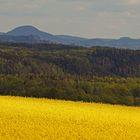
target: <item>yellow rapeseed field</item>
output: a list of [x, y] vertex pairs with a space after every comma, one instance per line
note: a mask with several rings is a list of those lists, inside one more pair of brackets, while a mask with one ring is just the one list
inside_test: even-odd
[[99, 104], [92, 103], [70, 102], [54, 100], [42, 99], [27, 98], [13, 97], [0, 97], [0, 140], [140, 140], [140, 107], [132, 107], [118, 106]]

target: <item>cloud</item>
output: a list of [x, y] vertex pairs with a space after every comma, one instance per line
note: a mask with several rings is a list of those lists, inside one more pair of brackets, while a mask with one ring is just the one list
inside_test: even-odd
[[30, 13], [31, 11], [35, 12], [34, 11], [39, 9], [43, 7], [43, 6], [47, 4], [47, 0], [0, 0], [0, 13], [11, 13], [9, 14], [13, 13], [17, 13], [17, 15], [21, 13]]
[[140, 4], [140, 0], [127, 0], [127, 3], [131, 5], [133, 5]]

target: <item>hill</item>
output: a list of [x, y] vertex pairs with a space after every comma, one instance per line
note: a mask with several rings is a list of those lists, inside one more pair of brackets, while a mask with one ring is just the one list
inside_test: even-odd
[[0, 44], [0, 95], [7, 95], [35, 97], [41, 97], [53, 99], [60, 99], [77, 101], [92, 102], [98, 102], [116, 104], [123, 104], [127, 105], [140, 106], [140, 51], [128, 50], [123, 49], [105, 48], [96, 47], [92, 48], [87, 48], [70, 46], [49, 44], [10, 44]]
[[22, 27], [18, 27], [14, 29], [13, 30], [6, 33], [6, 35], [19, 36], [32, 36], [30, 35], [35, 36], [36, 36], [40, 38], [41, 40], [52, 41], [53, 41], [57, 38], [51, 34], [41, 31], [36, 28], [32, 26], [20, 26]]
[[[120, 49], [95, 47], [91, 48], [87, 48], [72, 46], [49, 44], [31, 44], [33, 45], [27, 44], [1, 44], [0, 47], [0, 57], [2, 61], [1, 66], [0, 73], [3, 74], [27, 73], [36, 73], [40, 74], [41, 73], [47, 74], [43, 69], [47, 69], [47, 64], [51, 64], [54, 65], [59, 69], [65, 73], [78, 75], [103, 76], [136, 76], [140, 77], [140, 51]], [[20, 69], [21, 66], [24, 69]], [[17, 66], [20, 64], [20, 67]]]
[[45, 139], [68, 139], [79, 140], [84, 139], [88, 140], [95, 139], [93, 140], [104, 139], [102, 138], [111, 140], [114, 139], [120, 140], [123, 139], [132, 140], [136, 140], [140, 139], [140, 132], [139, 134], [140, 126], [140, 108], [119, 106], [115, 106], [100, 104], [87, 104], [79, 102], [80, 103], [62, 101], [52, 100], [38, 99], [30, 98], [8, 97], [0, 97], [0, 116], [1, 120], [0, 125], [0, 138], [4, 140], [18, 139], [22, 140], [26, 139], [30, 140], [31, 139], [36, 139], [40, 140]]
[[[17, 36], [9, 35], [7, 36], [6, 34], [2, 34], [1, 36], [0, 34], [0, 42], [2, 43], [6, 42], [9, 43], [7, 42], [14, 43], [26, 43], [31, 44], [40, 43], [44, 43], [43, 39], [42, 41], [38, 36], [28, 35], [30, 36]], [[47, 42], [46, 40], [45, 42]]]
[[[3, 41], [3, 36], [0, 36], [0, 42], [12, 42], [19, 43], [17, 42], [24, 43], [37, 43], [33, 41], [35, 40], [31, 40], [30, 42], [26, 42], [26, 40], [24, 40], [18, 39], [20, 36], [20, 38], [26, 36], [26, 38], [31, 36], [35, 36], [39, 38], [39, 39], [35, 41], [38, 41], [38, 43], [42, 42], [43, 43], [49, 42], [53, 43], [69, 45], [73, 45], [71, 44], [78, 46], [90, 47], [95, 46], [102, 46], [107, 47], [105, 46], [120, 48], [138, 49], [140, 49], [140, 39], [135, 39], [127, 37], [122, 37], [118, 39], [112, 39], [94, 38], [90, 38], [92, 39], [87, 38], [83, 38], [74, 36], [64, 35], [54, 35], [40, 30], [35, 27], [28, 25], [26, 26], [21, 26], [14, 29], [4, 34], [5, 35], [5, 39]], [[14, 36], [14, 40], [13, 38], [12, 36]], [[7, 36], [7, 40], [6, 38]], [[29, 40], [28, 38], [27, 40]], [[17, 39], [16, 38], [17, 36]]]

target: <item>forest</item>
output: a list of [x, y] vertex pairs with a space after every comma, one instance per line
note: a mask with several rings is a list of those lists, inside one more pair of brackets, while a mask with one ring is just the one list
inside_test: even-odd
[[51, 44], [24, 44], [4, 43], [0, 43], [0, 95], [6, 95], [32, 97], [43, 98], [68, 100], [90, 102], [94, 102], [116, 104], [120, 104], [132, 106], [140, 106], [140, 50], [117, 49], [113, 48], [96, 46], [91, 48], [77, 47], [73, 45]]

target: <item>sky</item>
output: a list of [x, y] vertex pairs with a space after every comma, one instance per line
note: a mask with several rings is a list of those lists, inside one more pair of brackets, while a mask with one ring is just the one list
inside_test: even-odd
[[127, 37], [140, 38], [140, 0], [0, 0], [0, 32], [6, 32], [18, 26], [27, 25], [32, 25], [44, 31], [55, 34], [64, 34], [92, 38], [112, 38]]

